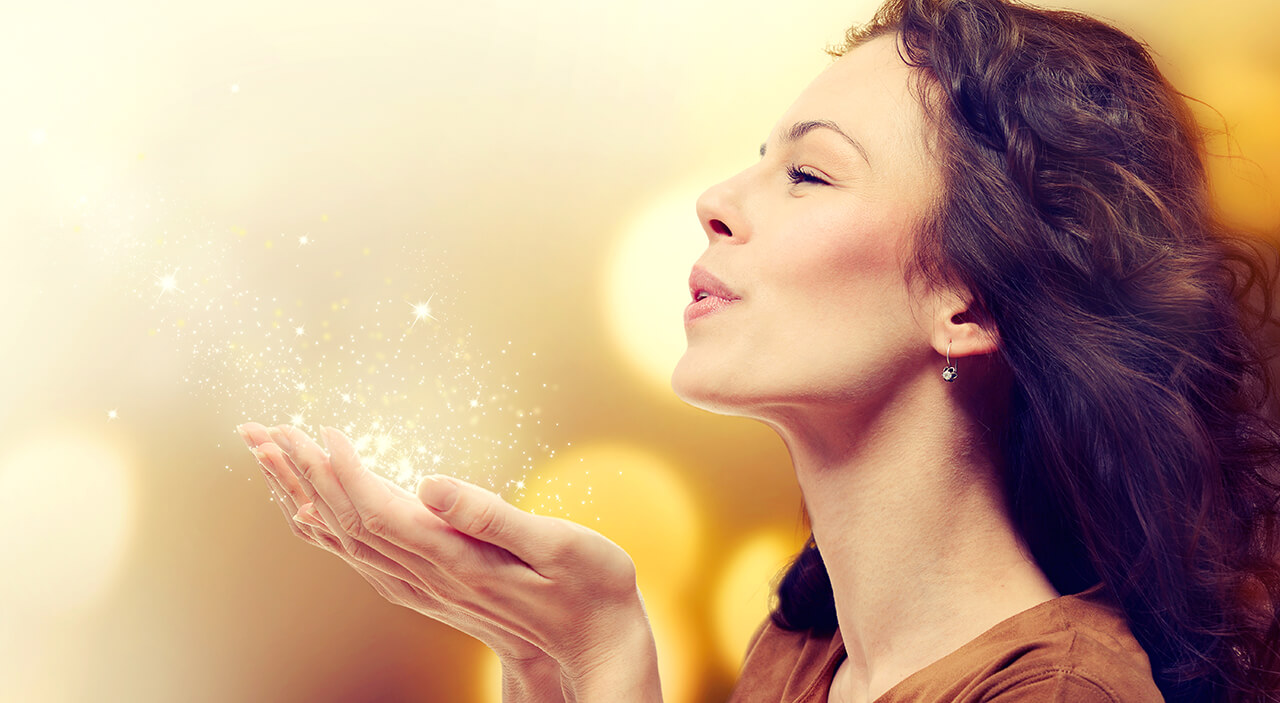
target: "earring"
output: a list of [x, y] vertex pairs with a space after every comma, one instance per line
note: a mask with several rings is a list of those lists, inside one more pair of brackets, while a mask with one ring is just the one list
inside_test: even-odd
[[955, 367], [951, 362], [949, 356], [949, 351], [951, 344], [949, 340], [946, 354], [947, 358], [947, 365], [942, 372], [942, 378], [948, 382], [954, 382], [958, 376], [958, 373]]

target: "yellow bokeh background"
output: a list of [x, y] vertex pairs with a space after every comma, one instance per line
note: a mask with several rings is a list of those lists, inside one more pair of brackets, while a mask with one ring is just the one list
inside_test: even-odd
[[[596, 528], [632, 553], [658, 641], [668, 702], [723, 701], [747, 640], [767, 611], [771, 578], [803, 541], [799, 495], [782, 443], [761, 425], [689, 409], [666, 387], [670, 368], [681, 352], [684, 279], [706, 241], [692, 208], [699, 190], [751, 163], [775, 119], [829, 59], [821, 50], [876, 6], [864, 0], [808, 3], [544, 0], [538, 3], [279, 2], [170, 3], [130, 0], [123, 3], [28, 3], [4, 9], [0, 50], [0, 155], [0, 290], [5, 310], [0, 360], [0, 701], [309, 701], [483, 701], [497, 696], [496, 662], [479, 643], [381, 599], [341, 562], [294, 539], [231, 427], [238, 421], [190, 391], [183, 349], [171, 334], [199, 327], [202, 311], [164, 321], [116, 287], [112, 273], [132, 263], [109, 241], [156, 212], [237, 243], [254, 256], [228, 261], [247, 290], [287, 285], [276, 318], [318, 301], [338, 315], [361, 290], [391, 298], [415, 286], [442, 291], [437, 310], [470, 328], [469, 348], [496, 352], [511, 340], [538, 353], [514, 368], [555, 389], [538, 407], [546, 442], [562, 449], [537, 461], [512, 501], [537, 513], [562, 515]], [[1066, 0], [1055, 4], [1103, 15], [1142, 37], [1212, 131], [1214, 187], [1229, 218], [1253, 228], [1277, 231], [1280, 125], [1280, 3], [1173, 0]], [[323, 276], [299, 275], [284, 259], [299, 236], [315, 239]], [[417, 252], [441, 264], [416, 279], [392, 268]], [[179, 246], [176, 232], [154, 246]]]

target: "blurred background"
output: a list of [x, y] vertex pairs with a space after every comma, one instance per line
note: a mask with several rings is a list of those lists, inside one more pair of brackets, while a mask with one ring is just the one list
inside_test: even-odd
[[[295, 540], [232, 427], [246, 420], [346, 427], [383, 470], [409, 486], [424, 469], [470, 477], [533, 511], [565, 515], [602, 531], [633, 554], [658, 641], [667, 701], [723, 701], [748, 638], [766, 612], [770, 580], [805, 537], [793, 474], [780, 440], [762, 425], [694, 410], [673, 397], [667, 378], [684, 345], [681, 317], [689, 268], [706, 244], [692, 205], [703, 188], [751, 164], [775, 120], [829, 59], [822, 51], [877, 5], [863, 0], [791, 4], [735, 0], [391, 2], [9, 3], [0, 14], [0, 300], [0, 701], [497, 701], [497, 664], [479, 643], [382, 599], [339, 559]], [[1230, 218], [1252, 228], [1277, 231], [1276, 176], [1280, 171], [1280, 5], [1270, 0], [1081, 0], [1061, 5], [1100, 14], [1145, 39], [1213, 132], [1215, 189]]]

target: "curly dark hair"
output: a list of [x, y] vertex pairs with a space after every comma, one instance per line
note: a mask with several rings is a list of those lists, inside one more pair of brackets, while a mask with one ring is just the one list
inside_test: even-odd
[[[851, 28], [837, 57], [875, 36], [895, 34], [903, 60], [916, 69], [915, 89], [933, 125], [945, 184], [934, 209], [913, 238], [908, 278], [965, 286], [974, 296], [974, 313], [998, 329], [998, 355], [1012, 374], [1012, 400], [1001, 440], [1005, 494], [1014, 522], [1057, 591], [1068, 595], [1101, 582], [1122, 606], [1134, 635], [1149, 655], [1156, 683], [1169, 702], [1280, 700], [1280, 427], [1274, 416], [1270, 357], [1276, 323], [1271, 309], [1277, 276], [1264, 241], [1228, 229], [1213, 206], [1207, 181], [1205, 136], [1184, 97], [1163, 77], [1143, 44], [1102, 21], [1076, 13], [1040, 9], [1004, 0], [888, 0], [868, 24]], [[836, 626], [830, 582], [812, 539], [780, 578], [772, 619], [783, 629], [831, 632]]]

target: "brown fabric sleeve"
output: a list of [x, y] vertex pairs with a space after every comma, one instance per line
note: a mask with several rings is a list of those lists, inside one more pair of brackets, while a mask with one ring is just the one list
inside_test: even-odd
[[1049, 669], [1022, 679], [992, 697], [985, 699], [991, 703], [1124, 703], [1116, 694], [1104, 685], [1076, 671], [1068, 669]]
[[757, 628], [751, 637], [743, 653], [742, 660], [739, 666], [740, 670], [744, 666], [749, 658], [751, 653], [759, 642], [770, 624], [770, 619], [767, 615]]

